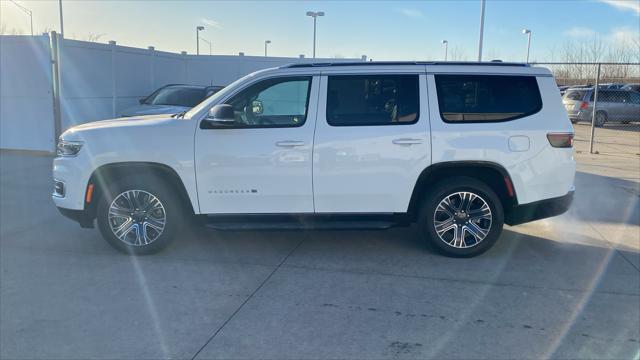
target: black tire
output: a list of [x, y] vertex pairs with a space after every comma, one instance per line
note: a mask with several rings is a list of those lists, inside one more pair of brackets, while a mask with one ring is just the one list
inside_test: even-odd
[[606, 112], [602, 111], [598, 111], [596, 112], [595, 121], [595, 126], [598, 127], [603, 127], [607, 120], [607, 116]]
[[[502, 231], [504, 218], [503, 208], [500, 200], [493, 190], [483, 182], [469, 177], [454, 177], [442, 181], [436, 184], [424, 198], [418, 216], [418, 225], [421, 237], [433, 248], [445, 255], [451, 257], [472, 257], [483, 253], [493, 246], [498, 239]], [[446, 198], [459, 192], [468, 192], [480, 197], [473, 205], [478, 206], [482, 200], [487, 204], [491, 212], [491, 219], [486, 236], [474, 244], [467, 244], [464, 234], [462, 240], [467, 247], [455, 247], [442, 240], [436, 231], [435, 224], [436, 208]], [[481, 220], [485, 226], [487, 220]], [[455, 218], [456, 221], [466, 221]]]
[[[99, 230], [106, 241], [117, 250], [132, 255], [144, 255], [156, 253], [169, 245], [174, 238], [177, 232], [183, 225], [184, 213], [184, 207], [175, 191], [162, 180], [152, 175], [143, 175], [122, 178], [108, 187], [102, 194], [97, 205], [97, 222]], [[147, 244], [134, 245], [126, 242], [117, 237], [112, 230], [108, 215], [111, 204], [121, 194], [130, 190], [142, 190], [136, 194], [141, 194], [142, 200], [149, 194], [153, 195], [162, 204], [162, 210], [157, 210], [165, 216], [164, 228], [155, 239]], [[153, 237], [159, 233], [151, 228], [149, 238]], [[132, 236], [124, 236], [128, 239]]]

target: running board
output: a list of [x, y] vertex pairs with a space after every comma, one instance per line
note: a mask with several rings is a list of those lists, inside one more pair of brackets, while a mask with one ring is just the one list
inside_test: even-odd
[[240, 216], [230, 215], [215, 215], [206, 217], [205, 227], [218, 230], [305, 230], [309, 229], [318, 230], [359, 230], [370, 229], [377, 230], [386, 229], [399, 225], [398, 221], [394, 221], [391, 216], [317, 216], [307, 215], [299, 216], [267, 215], [263, 216], [255, 215]]

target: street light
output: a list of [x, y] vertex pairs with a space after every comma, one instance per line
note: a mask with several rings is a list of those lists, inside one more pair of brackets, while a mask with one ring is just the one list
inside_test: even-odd
[[200, 37], [199, 39], [202, 41], [203, 41], [208, 44], [209, 48], [209, 55], [212, 55], [212, 44], [211, 42], [204, 38]]
[[531, 37], [532, 33], [531, 30], [527, 29], [523, 29], [522, 32], [522, 33], [527, 35], [528, 39], [527, 43], [526, 62], [527, 63], [529, 63], [529, 57], [531, 41]]
[[305, 13], [308, 16], [313, 17], [314, 24], [313, 39], [313, 58], [317, 57], [316, 56], [316, 29], [317, 17], [321, 17], [325, 15], [325, 13], [321, 11], [317, 12], [309, 11]]
[[270, 40], [266, 40], [264, 43], [264, 56], [267, 57], [267, 48], [268, 44], [272, 43], [271, 42]]
[[26, 8], [15, 1], [14, 0], [10, 0], [10, 1], [24, 12], [30, 16], [30, 22], [31, 32], [31, 36], [33, 36], [33, 24], [32, 11]]
[[196, 54], [199, 55], [199, 32], [203, 30], [204, 30], [204, 26], [197, 26], [196, 29], [196, 37], [197, 43]]
[[448, 41], [446, 40], [442, 40], [442, 43], [445, 47], [445, 55], [444, 60], [447, 61], [448, 45]]
[[482, 57], [483, 37], [484, 20], [485, 10], [485, 0], [481, 0], [481, 10], [480, 25], [479, 38], [478, 59], [479, 62], [482, 61]]
[[62, 0], [60, 0], [58, 1], [59, 5], [59, 12], [60, 30], [60, 37], [63, 38], [64, 38], [64, 34], [63, 17], [63, 13]]

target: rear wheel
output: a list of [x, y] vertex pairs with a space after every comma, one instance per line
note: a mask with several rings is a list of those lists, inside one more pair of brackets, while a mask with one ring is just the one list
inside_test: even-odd
[[154, 253], [164, 248], [172, 241], [177, 230], [182, 222], [181, 212], [182, 208], [179, 200], [164, 182], [152, 176], [140, 176], [135, 178], [130, 177], [125, 178], [110, 186], [100, 199], [97, 210], [97, 220], [98, 226], [104, 238], [115, 248], [123, 252], [136, 255], [141, 255]]
[[602, 111], [598, 111], [597, 113], [596, 111], [595, 121], [595, 125], [598, 127], [603, 127], [607, 120], [607, 115], [606, 113]]
[[456, 177], [436, 184], [433, 189], [425, 198], [422, 205], [418, 220], [422, 237], [433, 247], [445, 255], [453, 257], [470, 257], [478, 255], [489, 249], [497, 240], [501, 233], [503, 225], [503, 209], [499, 199], [492, 189], [485, 184], [472, 178], [462, 177]]

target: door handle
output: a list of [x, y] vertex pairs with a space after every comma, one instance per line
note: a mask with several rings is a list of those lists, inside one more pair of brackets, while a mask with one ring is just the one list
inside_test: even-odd
[[406, 145], [404, 146], [420, 144], [423, 142], [422, 139], [410, 138], [398, 138], [400, 139], [396, 139], [392, 140], [392, 143], [398, 145]]
[[284, 147], [286, 148], [303, 146], [306, 144], [302, 141], [279, 141], [274, 144], [279, 147]]

